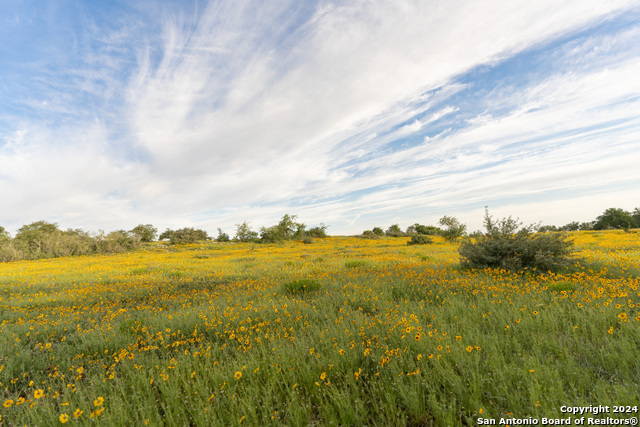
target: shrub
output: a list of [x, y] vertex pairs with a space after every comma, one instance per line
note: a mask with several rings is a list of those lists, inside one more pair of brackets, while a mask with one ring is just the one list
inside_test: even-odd
[[459, 249], [462, 266], [476, 268], [502, 268], [517, 272], [526, 269], [537, 269], [543, 271], [556, 271], [570, 263], [569, 259], [573, 248], [573, 243], [566, 240], [566, 236], [561, 233], [555, 233], [533, 234], [534, 226], [521, 227], [522, 224], [510, 217], [494, 221], [486, 210], [484, 224], [487, 232], [476, 237], [475, 242], [469, 239], [462, 243]]
[[359, 236], [358, 237], [366, 239], [380, 239], [380, 236], [370, 230], [366, 230]]
[[434, 243], [433, 239], [430, 236], [422, 234], [413, 234], [410, 241], [406, 243], [409, 245], [419, 245], [430, 244]]
[[308, 230], [305, 232], [305, 236], [308, 236], [314, 238], [323, 238], [327, 237], [326, 231], [327, 227], [327, 226], [322, 223], [321, 222], [320, 226], [313, 227]]
[[305, 235], [307, 236], [303, 237], [302, 242], [305, 244], [312, 244], [313, 242], [313, 238], [309, 235]]
[[374, 227], [372, 230], [372, 232], [376, 235], [381, 237], [384, 236], [384, 232], [382, 228], [378, 227]]

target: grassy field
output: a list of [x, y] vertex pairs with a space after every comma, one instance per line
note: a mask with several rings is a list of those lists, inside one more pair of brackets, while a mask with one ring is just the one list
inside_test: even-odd
[[198, 426], [219, 425], [377, 425], [444, 426], [477, 425], [486, 419], [514, 418], [525, 419], [574, 417], [561, 411], [561, 406], [609, 405], [611, 412], [586, 417], [638, 417], [638, 413], [612, 413], [615, 405], [640, 406], [640, 234], [609, 231], [571, 233], [577, 249], [575, 265], [564, 273], [520, 276], [503, 271], [468, 271], [458, 268], [457, 245], [438, 239], [433, 245], [407, 246], [407, 238], [361, 239], [353, 237], [318, 239], [312, 244], [293, 242], [280, 245], [217, 243], [173, 247], [154, 243], [134, 253], [0, 263], [0, 424], [8, 426], [69, 424]]

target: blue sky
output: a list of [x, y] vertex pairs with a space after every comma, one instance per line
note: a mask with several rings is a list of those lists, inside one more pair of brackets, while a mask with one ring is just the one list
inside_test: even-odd
[[481, 228], [485, 205], [497, 217], [512, 215], [527, 223], [561, 224], [592, 220], [608, 207], [640, 208], [640, 7], [636, 1], [347, 1], [129, 1], [4, 0], [0, 8], [0, 224], [13, 233], [22, 225], [42, 219], [89, 231], [127, 229], [148, 222], [160, 229], [194, 226], [215, 234], [217, 226], [233, 235], [237, 223], [247, 220], [255, 228], [276, 223], [284, 213], [295, 214], [308, 225], [327, 224], [331, 234], [355, 234], [375, 226], [433, 224], [444, 215], [456, 216], [473, 230]]

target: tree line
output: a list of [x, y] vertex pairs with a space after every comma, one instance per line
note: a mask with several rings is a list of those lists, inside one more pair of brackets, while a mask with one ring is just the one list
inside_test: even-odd
[[[158, 236], [158, 230], [151, 224], [141, 224], [130, 230], [119, 230], [108, 233], [89, 233], [80, 229], [61, 230], [57, 224], [44, 221], [39, 221], [22, 226], [13, 238], [4, 227], [0, 226], [0, 262], [68, 256], [121, 252], [137, 248], [143, 243], [158, 239], [172, 244], [191, 243], [202, 241], [272, 243], [278, 243], [291, 240], [299, 240], [305, 243], [312, 243], [314, 238], [322, 238], [327, 236], [327, 226], [323, 224], [309, 228], [303, 223], [297, 222], [297, 216], [285, 214], [277, 224], [254, 231], [246, 221], [236, 225], [236, 231], [233, 239], [219, 228], [217, 237], [212, 237], [204, 230], [187, 227], [175, 230], [167, 229]], [[410, 236], [409, 245], [434, 243], [431, 236], [438, 235], [452, 241], [467, 235], [466, 226], [454, 217], [445, 216], [439, 219], [438, 226], [415, 223], [403, 231], [397, 223], [384, 230], [378, 226], [364, 232], [359, 237], [368, 238], [379, 238], [383, 236], [401, 237]], [[640, 228], [640, 208], [636, 208], [631, 212], [618, 208], [608, 208], [592, 222], [571, 222], [562, 226], [529, 226], [526, 233], [587, 230], [623, 229]], [[470, 237], [478, 237], [483, 234], [475, 231]]]
[[[420, 236], [443, 236], [447, 240], [452, 241], [466, 235], [466, 225], [461, 223], [454, 217], [444, 216], [439, 221], [439, 226], [415, 224], [411, 225], [404, 232], [398, 224], [393, 224], [385, 230], [379, 227], [364, 231], [360, 237], [367, 238], [379, 238], [384, 236], [397, 237], [412, 237], [408, 244], [416, 244], [423, 241], [429, 244], [430, 240]], [[632, 212], [619, 208], [608, 208], [594, 220], [589, 222], [582, 222], [574, 221], [562, 226], [548, 225], [533, 225], [529, 227], [529, 232], [582, 231], [616, 229], [628, 230], [634, 228], [640, 228], [640, 208], [635, 208]]]
[[299, 240], [305, 243], [312, 243], [314, 238], [327, 237], [325, 224], [309, 228], [305, 224], [296, 221], [297, 215], [287, 215], [282, 217], [278, 224], [268, 227], [263, 227], [258, 231], [253, 231], [247, 221], [236, 225], [236, 233], [233, 239], [219, 228], [217, 237], [213, 238], [204, 230], [188, 227], [175, 230], [167, 229], [159, 235], [157, 228], [150, 224], [141, 224], [130, 230], [119, 230], [108, 233], [101, 231], [97, 233], [90, 233], [80, 229], [61, 230], [57, 224], [45, 221], [38, 221], [21, 227], [13, 238], [4, 227], [0, 226], [0, 262], [41, 259], [67, 256], [114, 253], [135, 249], [144, 243], [159, 240], [172, 244], [191, 243], [206, 241], [228, 242], [232, 240], [243, 242], [268, 243], [278, 243], [290, 240]]

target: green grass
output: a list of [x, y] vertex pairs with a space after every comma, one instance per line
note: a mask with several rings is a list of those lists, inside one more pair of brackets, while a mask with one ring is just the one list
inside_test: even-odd
[[[639, 405], [640, 363], [636, 353], [640, 345], [640, 282], [620, 267], [620, 277], [578, 266], [563, 275], [518, 275], [500, 271], [476, 271], [457, 268], [456, 245], [406, 246], [407, 239], [366, 240], [333, 238], [317, 239], [313, 246], [296, 243], [254, 247], [249, 244], [207, 245], [193, 257], [194, 246], [174, 247], [175, 253], [145, 251], [110, 257], [69, 258], [0, 265], [0, 412], [2, 425], [57, 425], [62, 414], [69, 415], [68, 425], [301, 425], [454, 426], [477, 425], [477, 418], [566, 418], [560, 406]], [[100, 396], [105, 399], [101, 407], [93, 404]], [[37, 400], [34, 395], [40, 389], [45, 395]], [[74, 411], [84, 411], [76, 420]]]

